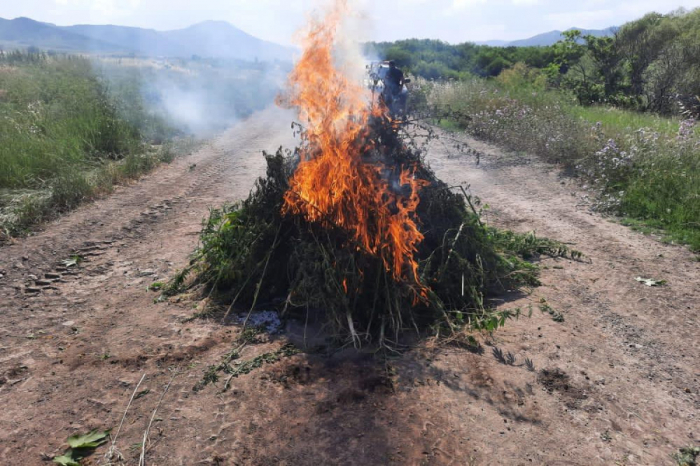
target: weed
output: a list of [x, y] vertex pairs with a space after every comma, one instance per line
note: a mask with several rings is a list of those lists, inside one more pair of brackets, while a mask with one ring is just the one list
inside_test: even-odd
[[[10, 60], [16, 72], [0, 74], [0, 88], [3, 94], [0, 104], [0, 188], [4, 195], [0, 202], [0, 229], [11, 235], [25, 234], [33, 224], [44, 221], [111, 190], [113, 185], [141, 174], [162, 162], [171, 160], [181, 150], [190, 150], [195, 147], [192, 139], [174, 139], [179, 131], [165, 119], [165, 111], [160, 113], [152, 111], [139, 90], [144, 84], [138, 72], [132, 73], [110, 70], [110, 76], [120, 75], [120, 84], [116, 86], [100, 73], [100, 66], [86, 57], [13, 53], [0, 54], [0, 65]], [[150, 145], [157, 140], [158, 146]]]
[[221, 363], [217, 365], [209, 366], [202, 379], [192, 388], [195, 392], [199, 391], [208, 385], [216, 383], [219, 379], [219, 373], [222, 372], [229, 375], [226, 383], [223, 388], [223, 392], [227, 390], [231, 379], [249, 373], [255, 369], [262, 367], [264, 364], [268, 364], [276, 362], [283, 358], [292, 356], [299, 353], [299, 349], [292, 345], [286, 345], [276, 351], [264, 353], [252, 359], [236, 363], [232, 366], [230, 363], [240, 357], [239, 350], [235, 349], [225, 355]]
[[147, 288], [147, 290], [152, 291], [158, 291], [162, 289], [165, 285], [165, 283], [158, 281], [157, 282], [151, 283]]
[[64, 452], [64, 454], [53, 458], [53, 462], [65, 466], [80, 466], [81, 460], [93, 452], [95, 448], [105, 443], [109, 435], [109, 431], [102, 431], [94, 430], [86, 434], [70, 436], [67, 441], [70, 448]]
[[697, 459], [700, 454], [700, 447], [697, 446], [693, 447], [688, 446], [683, 448], [679, 449], [679, 451], [671, 455], [674, 460], [678, 466], [697, 466]]
[[563, 314], [553, 309], [548, 303], [545, 298], [541, 298], [539, 306], [542, 313], [546, 313], [550, 315], [553, 321], [561, 323], [565, 321]]

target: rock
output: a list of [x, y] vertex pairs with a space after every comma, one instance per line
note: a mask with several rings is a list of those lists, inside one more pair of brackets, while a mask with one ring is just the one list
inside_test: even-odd
[[38, 278], [37, 276], [33, 274], [29, 274], [28, 277], [28, 279], [33, 280], [37, 280]]
[[155, 270], [151, 269], [143, 269], [145, 270], [141, 270], [138, 272], [138, 276], [148, 276], [153, 275], [156, 273]]
[[60, 279], [61, 277], [61, 275], [56, 273], [45, 273], [45, 278], [48, 279]]
[[43, 280], [35, 280], [35, 285], [40, 286], [47, 286], [51, 285], [52, 282], [51, 281]]
[[70, 320], [62, 323], [63, 326], [71, 327], [74, 326], [75, 322], [71, 320]]
[[41, 290], [39, 288], [31, 287], [26, 287], [25, 290], [26, 293], [39, 293]]

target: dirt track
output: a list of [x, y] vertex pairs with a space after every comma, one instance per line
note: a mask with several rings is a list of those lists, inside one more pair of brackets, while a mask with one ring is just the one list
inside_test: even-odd
[[[47, 226], [45, 231], [0, 250], [0, 464], [43, 465], [42, 454], [53, 456], [62, 450], [66, 436], [96, 428], [116, 428], [137, 381], [146, 373], [140, 396], [132, 405], [116, 444], [129, 464], [137, 464], [143, 432], [165, 386], [175, 374], [151, 428], [147, 462], [154, 465], [237, 464], [397, 464], [546, 464], [550, 465], [673, 464], [670, 454], [683, 446], [700, 443], [700, 348], [699, 341], [700, 265], [685, 248], [665, 245], [590, 213], [574, 183], [559, 177], [555, 168], [504, 153], [476, 141], [466, 141], [483, 154], [480, 165], [437, 142], [428, 159], [439, 176], [451, 183], [471, 184], [473, 191], [492, 207], [486, 217], [492, 224], [558, 239], [585, 253], [592, 263], [546, 260], [542, 286], [528, 296], [510, 297], [503, 307], [534, 307], [532, 318], [512, 322], [491, 340], [481, 355], [454, 348], [419, 348], [386, 363], [347, 351], [328, 358], [312, 354], [296, 355], [232, 380], [232, 389], [222, 393], [223, 380], [196, 393], [192, 390], [209, 365], [218, 363], [230, 349], [238, 329], [207, 320], [182, 321], [194, 313], [192, 301], [156, 303], [148, 284], [167, 277], [186, 264], [208, 207], [245, 196], [265, 167], [260, 152], [292, 143], [288, 115], [276, 110], [260, 113], [234, 127], [205, 148]], [[86, 258], [77, 270], [32, 292], [45, 273], [55, 273], [59, 262], [77, 252]], [[283, 336], [243, 349], [243, 360], [283, 346]], [[537, 308], [542, 297], [566, 319], [560, 324]], [[638, 276], [668, 280], [667, 287], [649, 288], [634, 280]], [[512, 366], [498, 362], [494, 348], [517, 358]], [[93, 456], [90, 464], [103, 464], [104, 445]], [[525, 358], [532, 360], [536, 371], [527, 370]]]

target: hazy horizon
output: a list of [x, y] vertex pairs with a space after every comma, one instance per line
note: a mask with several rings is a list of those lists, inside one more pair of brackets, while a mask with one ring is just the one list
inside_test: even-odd
[[[361, 19], [363, 40], [388, 41], [415, 37], [439, 39], [452, 43], [497, 40], [509, 41], [523, 39], [553, 30], [563, 30], [573, 27], [589, 29], [602, 29], [623, 24], [653, 11], [665, 13], [681, 8], [691, 9], [700, 6], [700, 0], [678, 0], [671, 4], [663, 0], [585, 0], [572, 5], [550, 0], [413, 0], [369, 4], [368, 0], [358, 0], [353, 2]], [[111, 24], [161, 30], [181, 29], [200, 22], [212, 20], [223, 20], [258, 38], [286, 45], [292, 44], [294, 34], [306, 21], [307, 14], [327, 2], [316, 0], [301, 0], [297, 2], [283, 2], [279, 0], [232, 0], [225, 2], [214, 0], [200, 0], [195, 7], [187, 0], [28, 0], [0, 8], [0, 17], [8, 19], [25, 17], [62, 26], [81, 24]]]

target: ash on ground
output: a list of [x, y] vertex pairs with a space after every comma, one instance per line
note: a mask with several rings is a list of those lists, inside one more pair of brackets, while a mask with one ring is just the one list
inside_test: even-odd
[[[278, 312], [265, 310], [263, 311], [258, 311], [251, 313], [246, 326], [257, 328], [264, 327], [265, 331], [270, 334], [275, 334], [281, 332], [282, 328], [282, 324]], [[244, 323], [248, 315], [249, 314], [246, 313], [238, 315], [239, 323]]]

